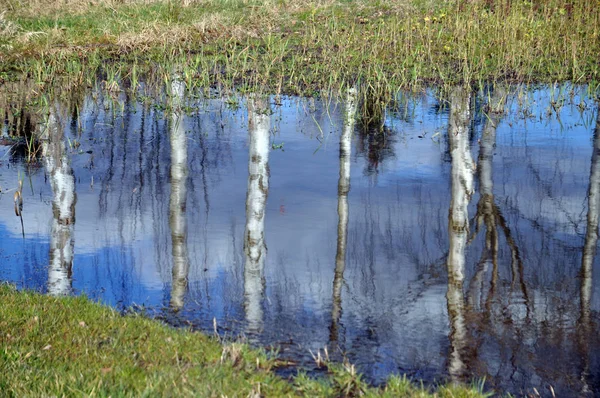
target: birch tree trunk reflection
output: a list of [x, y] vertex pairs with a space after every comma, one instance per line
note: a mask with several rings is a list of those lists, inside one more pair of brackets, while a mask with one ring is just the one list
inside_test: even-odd
[[594, 134], [588, 195], [588, 206], [586, 234], [582, 257], [580, 295], [580, 315], [578, 331], [578, 342], [583, 362], [583, 368], [581, 378], [584, 392], [589, 392], [588, 379], [590, 375], [589, 345], [587, 340], [590, 338], [592, 330], [591, 307], [593, 262], [595, 258], [598, 239], [598, 229], [600, 206], [600, 112], [599, 109]]
[[248, 101], [249, 144], [248, 181], [246, 204], [246, 222], [244, 238], [244, 250], [245, 256], [244, 277], [245, 313], [249, 333], [255, 333], [261, 330], [263, 321], [262, 301], [264, 292], [264, 266], [267, 252], [264, 233], [264, 221], [269, 182], [268, 158], [269, 154], [269, 140], [270, 118], [267, 100], [251, 98]]
[[504, 110], [505, 94], [504, 90], [496, 88], [493, 93], [486, 114], [487, 118], [480, 142], [480, 149], [478, 159], [479, 188], [480, 198], [477, 206], [476, 223], [476, 229], [471, 241], [479, 231], [482, 225], [485, 226], [485, 248], [473, 279], [470, 284], [469, 291], [469, 306], [476, 310], [481, 302], [484, 279], [490, 259], [492, 263], [491, 297], [497, 284], [498, 268], [498, 259], [499, 239], [496, 220], [497, 216], [493, 188], [493, 159], [496, 142], [496, 129]]
[[46, 136], [42, 143], [46, 171], [49, 177], [53, 193], [52, 207], [53, 213], [50, 241], [50, 261], [48, 275], [48, 292], [52, 295], [69, 295], [72, 290], [72, 270], [74, 251], [74, 231], [76, 198], [74, 177], [67, 153], [64, 138], [64, 130], [60, 122], [58, 112], [55, 107], [51, 107], [46, 128]]
[[174, 78], [171, 87], [173, 102], [173, 110], [171, 116], [170, 136], [171, 154], [171, 166], [170, 170], [171, 184], [169, 203], [169, 224], [171, 232], [173, 262], [171, 295], [170, 304], [172, 309], [177, 310], [181, 309], [184, 303], [184, 298], [188, 285], [189, 261], [187, 246], [186, 201], [186, 186], [188, 173], [187, 164], [187, 139], [185, 134], [184, 119], [181, 109], [184, 91], [184, 83]]
[[[475, 217], [475, 231], [468, 241], [471, 242], [479, 232], [483, 225], [485, 229], [485, 247], [475, 275], [469, 286], [469, 306], [473, 309], [479, 309], [483, 295], [483, 285], [488, 263], [492, 261], [492, 276], [486, 304], [486, 319], [491, 318], [491, 301], [495, 294], [498, 280], [499, 229], [503, 233], [511, 254], [511, 271], [512, 275], [511, 288], [511, 302], [515, 300], [515, 305], [524, 305], [526, 317], [530, 315], [531, 309], [524, 277], [524, 268], [519, 248], [505, 219], [496, 203], [493, 188], [493, 158], [496, 142], [496, 130], [504, 111], [506, 92], [501, 88], [495, 88], [486, 111], [486, 121], [480, 141], [480, 149], [478, 161], [478, 167], [480, 198], [477, 207], [477, 213]], [[513, 291], [518, 284], [519, 292]]]
[[351, 88], [347, 90], [346, 103], [346, 107], [343, 127], [340, 139], [339, 164], [338, 197], [338, 216], [337, 239], [336, 257], [333, 287], [332, 314], [332, 322], [330, 332], [330, 341], [337, 341], [339, 321], [342, 313], [341, 292], [345, 267], [346, 250], [347, 240], [348, 216], [349, 212], [348, 203], [348, 194], [350, 190], [350, 185], [351, 141], [355, 123], [355, 117], [357, 105], [356, 92], [356, 88]]
[[449, 358], [449, 374], [453, 380], [460, 380], [466, 373], [464, 354], [467, 343], [467, 333], [465, 321], [465, 302], [463, 290], [463, 286], [465, 271], [465, 249], [467, 241], [468, 227], [468, 205], [473, 192], [474, 164], [470, 153], [468, 137], [470, 118], [470, 92], [464, 88], [455, 88], [451, 94], [450, 101], [450, 113], [448, 137], [452, 162], [451, 181], [451, 201], [449, 213], [449, 251], [447, 263], [448, 271], [448, 280], [447, 303], [451, 329], [449, 338], [451, 347]]

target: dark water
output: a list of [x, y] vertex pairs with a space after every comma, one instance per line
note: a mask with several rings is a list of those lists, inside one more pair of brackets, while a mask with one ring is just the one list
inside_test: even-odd
[[[310, 370], [315, 366], [310, 354], [326, 347], [333, 360], [350, 359], [371, 382], [380, 383], [391, 374], [403, 373], [427, 381], [485, 379], [488, 388], [520, 394], [537, 391], [549, 395], [551, 385], [558, 395], [600, 394], [599, 266], [596, 254], [600, 198], [600, 136], [596, 103], [576, 90], [574, 97], [545, 88], [505, 96], [500, 90], [483, 95], [456, 89], [443, 104], [430, 95], [400, 97], [381, 127], [364, 125], [354, 113], [361, 107], [352, 91], [339, 101], [249, 99], [233, 104], [220, 100], [184, 100], [184, 112], [179, 110], [180, 85], [175, 84], [172, 108], [157, 107], [120, 96], [114, 106], [96, 90], [74, 103], [50, 100], [47, 113], [28, 125], [41, 138], [34, 161], [27, 163], [26, 149], [5, 138], [15, 127], [5, 119], [0, 157], [0, 257], [0, 279], [55, 295], [83, 294], [121, 309], [137, 306], [171, 323], [212, 331], [214, 318], [221, 335], [244, 336], [252, 343], [278, 349], [280, 356]], [[23, 218], [14, 215], [13, 195], [22, 177]]]

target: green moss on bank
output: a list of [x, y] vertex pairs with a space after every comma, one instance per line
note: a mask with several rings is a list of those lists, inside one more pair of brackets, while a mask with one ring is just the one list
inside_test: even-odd
[[2, 374], [0, 381], [2, 396], [191, 396], [269, 397], [278, 396], [348, 396], [431, 397], [483, 397], [477, 389], [457, 386], [440, 387], [434, 394], [410, 383], [406, 378], [392, 377], [385, 389], [369, 388], [349, 366], [330, 365], [330, 377], [317, 381], [301, 375], [290, 382], [276, 376], [272, 371], [275, 362], [260, 352], [238, 343], [222, 344], [216, 339], [195, 332], [174, 329], [154, 320], [138, 315], [122, 316], [111, 308], [94, 303], [83, 297], [57, 298], [30, 292], [19, 292], [9, 285], [0, 285], [0, 367]]

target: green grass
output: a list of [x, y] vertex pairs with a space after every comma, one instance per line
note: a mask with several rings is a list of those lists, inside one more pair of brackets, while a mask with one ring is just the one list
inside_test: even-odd
[[240, 343], [225, 343], [216, 338], [187, 330], [175, 329], [140, 315], [123, 316], [112, 309], [92, 302], [83, 297], [56, 298], [31, 292], [19, 292], [12, 286], [0, 284], [0, 370], [0, 395], [12, 397], [33, 396], [97, 396], [101, 397], [142, 396], [228, 396], [232, 397], [315, 396], [333, 397], [346, 396], [429, 397], [483, 397], [480, 388], [454, 385], [442, 386], [433, 392], [412, 383], [404, 377], [392, 377], [385, 388], [373, 388], [368, 386], [349, 364], [327, 364], [330, 376], [316, 381], [302, 374], [291, 380], [285, 380], [272, 373], [277, 360]]
[[310, 95], [341, 91], [348, 84], [359, 84], [387, 100], [399, 89], [417, 90], [431, 84], [446, 86], [462, 83], [477, 85], [499, 82], [544, 82], [569, 81], [576, 83], [598, 82], [600, 75], [600, 3], [596, 0], [454, 0], [441, 1], [419, 0], [250, 0], [146, 1], [20, 0], [0, 0], [0, 9], [7, 10], [0, 16], [0, 81], [24, 74], [46, 84], [61, 75], [70, 77], [71, 84], [79, 84], [105, 72], [108, 60], [120, 66], [122, 80], [130, 79], [134, 64], [140, 76], [156, 75], [159, 80], [175, 68], [184, 75], [189, 88], [209, 87]]

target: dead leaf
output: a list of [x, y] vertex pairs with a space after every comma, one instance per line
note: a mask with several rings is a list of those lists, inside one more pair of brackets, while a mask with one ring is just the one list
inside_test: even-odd
[[52, 348], [53, 347], [49, 344], [42, 349], [44, 350], [48, 350]]

